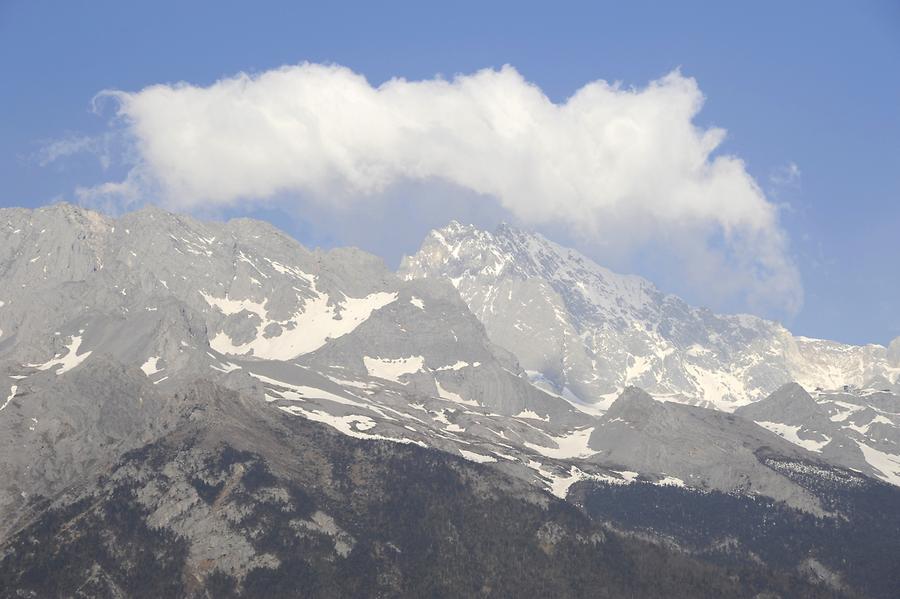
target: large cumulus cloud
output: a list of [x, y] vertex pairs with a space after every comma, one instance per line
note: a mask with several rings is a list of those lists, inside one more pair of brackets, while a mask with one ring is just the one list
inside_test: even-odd
[[83, 197], [117, 194], [133, 199], [150, 187], [171, 208], [193, 210], [293, 197], [337, 210], [358, 207], [374, 209], [387, 188], [408, 181], [438, 181], [463, 188], [500, 204], [524, 225], [568, 227], [583, 239], [615, 244], [628, 252], [653, 243], [690, 263], [684, 274], [724, 295], [742, 295], [750, 305], [771, 306], [791, 312], [800, 307], [802, 291], [775, 205], [767, 199], [739, 158], [716, 153], [725, 131], [699, 127], [693, 122], [704, 101], [696, 82], [676, 71], [638, 90], [598, 81], [586, 84], [567, 100], [556, 104], [512, 67], [420, 81], [393, 79], [376, 87], [346, 67], [303, 63], [252, 75], [241, 74], [204, 87], [185, 84], [152, 86], [136, 92], [106, 91], [100, 96], [115, 99], [120, 122], [134, 141], [138, 161], [127, 181], [80, 190]]

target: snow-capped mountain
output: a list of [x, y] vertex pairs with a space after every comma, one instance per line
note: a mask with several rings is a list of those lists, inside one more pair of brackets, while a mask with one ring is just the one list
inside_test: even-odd
[[871, 471], [874, 467], [874, 475], [895, 485], [900, 484], [900, 398], [889, 390], [866, 389], [862, 390], [849, 388], [845, 390], [808, 392], [796, 383], [789, 383], [765, 399], [737, 409], [735, 413], [834, 463], [860, 471]]
[[749, 315], [718, 315], [706, 309], [692, 307], [678, 297], [660, 292], [653, 284], [639, 277], [614, 273], [572, 249], [565, 248], [541, 236], [502, 225], [493, 233], [455, 223], [429, 234], [417, 254], [404, 259], [399, 272], [406, 280], [450, 279], [473, 313], [482, 321], [491, 340], [512, 352], [536, 383], [587, 410], [603, 410], [629, 385], [639, 386], [655, 396], [726, 411], [762, 399], [785, 383], [798, 382], [808, 390], [876, 386], [881, 382], [895, 384], [900, 378], [900, 338], [888, 348], [876, 345], [856, 346], [795, 336], [779, 324]]
[[[60, 506], [119, 505], [110, 493], [124, 493], [151, 529], [173, 531], [192, 543], [186, 563], [203, 583], [209, 559], [244, 576], [271, 558], [254, 544], [256, 532], [205, 504], [244, 510], [226, 496], [237, 487], [262, 515], [299, 480], [317, 495], [344, 498], [317, 517], [293, 506], [292, 526], [332, 530], [328, 560], [341, 558], [346, 537], [327, 520], [356, 502], [344, 479], [367, 489], [374, 482], [344, 465], [369, 451], [388, 478], [406, 476], [379, 459], [418, 472], [416, 464], [435, 463], [436, 472], [465, 473], [466, 492], [485, 500], [496, 484], [532, 506], [552, 500], [615, 494], [615, 488], [672, 489], [691, 506], [697, 491], [778, 502], [798, 518], [835, 516], [834, 495], [858, 493], [890, 498], [900, 484], [896, 348], [854, 348], [793, 338], [779, 326], [751, 317], [719, 317], [662, 294], [641, 278], [618, 276], [537, 236], [504, 228], [492, 235], [454, 224], [432, 234], [398, 276], [375, 257], [358, 250], [310, 251], [268, 224], [255, 221], [204, 222], [151, 207], [113, 219], [66, 203], [36, 210], [0, 209], [0, 464], [0, 542], [31, 543], [31, 524]], [[790, 387], [754, 403], [785, 378], [803, 372], [801, 383], [829, 374], [822, 387], [868, 380], [883, 391], [793, 392]], [[732, 375], [738, 396], [700, 384], [729, 374], [729, 358], [749, 366]], [[276, 472], [279, 486], [264, 492], [251, 476], [259, 459]]]
[[[37, 472], [16, 448], [26, 447], [71, 466], [71, 461], [96, 461], [98, 448], [79, 453], [80, 431], [70, 445], [47, 440], [84, 428], [88, 438], [102, 417], [95, 410], [97, 380], [119, 380], [128, 397], [137, 397], [140, 410], [123, 410], [111, 439], [124, 441], [135, 431], [153, 427], [166, 396], [201, 378], [247, 393], [273, 408], [336, 428], [346, 436], [433, 447], [499, 468], [562, 495], [579, 479], [677, 481], [683, 484], [731, 491], [736, 484], [813, 510], [815, 503], [789, 480], [751, 459], [670, 451], [680, 437], [704, 448], [719, 438], [747, 447], [773, 444], [792, 459], [819, 459], [797, 451], [765, 427], [738, 425], [644, 397], [654, 407], [638, 427], [623, 425], [621, 418], [585, 413], [609, 405], [620, 392], [603, 381], [641, 384], [668, 397], [687, 396], [700, 366], [727, 373], [726, 352], [742, 351], [740, 340], [774, 330], [796, 346], [786, 332], [756, 318], [719, 317], [688, 307], [636, 277], [620, 277], [536, 236], [503, 228], [496, 237], [452, 224], [445, 232], [433, 232], [418, 259], [405, 262], [405, 280], [387, 270], [378, 258], [353, 249], [309, 251], [266, 223], [239, 219], [225, 223], [201, 222], [152, 207], [114, 219], [64, 204], [34, 211], [3, 210], [0, 366], [8, 377], [8, 394], [0, 410], [17, 485], [6, 487], [4, 504], [66, 485], [78, 467]], [[486, 262], [475, 275], [471, 269], [411, 277], [415, 264], [478, 258]], [[657, 447], [656, 458], [614, 449], [634, 444]], [[754, 353], [755, 372], [788, 376]], [[602, 390], [610, 401], [588, 405], [586, 390]], [[851, 460], [836, 461], [878, 475], [875, 466]], [[718, 354], [700, 350], [700, 340], [717, 339]], [[563, 397], [541, 390], [548, 381], [561, 385]], [[615, 375], [612, 364], [625, 363], [626, 379]], [[705, 406], [732, 407], [731, 404], [696, 400]], [[657, 416], [668, 424], [643, 426]]]

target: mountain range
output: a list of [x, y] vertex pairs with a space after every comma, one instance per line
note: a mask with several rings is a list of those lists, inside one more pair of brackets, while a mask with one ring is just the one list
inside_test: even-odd
[[[7, 596], [99, 596], [252, 596], [433, 595], [686, 596], [893, 596], [900, 578], [900, 342], [860, 347], [794, 336], [777, 323], [746, 315], [718, 315], [661, 292], [643, 278], [616, 274], [541, 236], [503, 225], [492, 233], [456, 223], [432, 232], [396, 273], [360, 249], [309, 250], [268, 223], [244, 219], [210, 223], [150, 207], [114, 219], [70, 204], [34, 209], [0, 209], [0, 464], [0, 581]], [[723, 522], [705, 522], [711, 505]], [[838, 539], [858, 539], [851, 549]]]
[[858, 346], [794, 336], [780, 324], [749, 315], [718, 315], [707, 309], [692, 307], [674, 295], [663, 293], [647, 280], [631, 275], [620, 275], [600, 266], [577, 251], [560, 246], [539, 235], [502, 225], [493, 233], [455, 223], [429, 234], [418, 253], [403, 260], [399, 273], [406, 279], [438, 279], [451, 280], [472, 312], [479, 317], [492, 341], [512, 350], [535, 383], [588, 408], [605, 409], [627, 385], [639, 386], [659, 398], [728, 411], [764, 398], [785, 383], [797, 382], [809, 389], [888, 388], [896, 391], [900, 373], [900, 337], [886, 347], [876, 345]]

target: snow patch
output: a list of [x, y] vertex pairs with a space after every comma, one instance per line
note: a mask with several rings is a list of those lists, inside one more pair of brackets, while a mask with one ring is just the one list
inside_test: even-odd
[[893, 425], [893, 422], [881, 414], [878, 414], [868, 423], [862, 426], [851, 423], [843, 426], [842, 428], [848, 428], [865, 435], [869, 433], [869, 430], [872, 425], [881, 423], [884, 424]]
[[161, 369], [158, 364], [161, 357], [156, 356], [154, 357], [149, 357], [141, 367], [141, 370], [146, 374], [144, 375], [150, 376], [160, 371]]
[[879, 477], [893, 485], [900, 486], [900, 456], [890, 454], [874, 449], [863, 443], [856, 441], [866, 460], [874, 469], [881, 473]]
[[413, 296], [412, 296], [410, 300], [410, 303], [420, 309], [424, 310], [425, 308], [424, 302], [420, 298]]
[[359, 389], [368, 390], [373, 388], [373, 387], [377, 388], [379, 386], [372, 383], [361, 381], [342, 379], [331, 376], [327, 377], [332, 381], [339, 385], [343, 386], [347, 386]]
[[526, 374], [530, 384], [544, 393], [565, 400], [577, 410], [586, 414], [597, 416], [603, 415], [611, 403], [617, 398], [619, 393], [611, 394], [612, 398], [606, 405], [599, 402], [595, 404], [590, 404], [586, 403], [579, 397], [567, 386], [564, 387], [561, 394], [555, 391], [551, 382], [544, 374], [538, 371], [526, 370]]
[[291, 415], [302, 416], [310, 420], [329, 425], [345, 435], [359, 439], [372, 440], [381, 440], [404, 444], [414, 444], [423, 447], [428, 447], [425, 443], [414, 439], [388, 437], [383, 435], [366, 433], [361, 431], [369, 430], [377, 424], [369, 417], [360, 415], [335, 416], [320, 410], [306, 410], [298, 406], [279, 406], [279, 409]]
[[632, 358], [631, 362], [627, 367], [625, 375], [625, 385], [631, 384], [639, 379], [652, 368], [653, 362], [653, 358], [646, 356], [638, 356], [636, 355], [631, 357]]
[[760, 421], [754, 421], [760, 426], [782, 437], [792, 443], [813, 452], [821, 452], [822, 448], [832, 440], [827, 436], [825, 441], [817, 441], [805, 439], [801, 439], [797, 434], [802, 427], [798, 425], [790, 425], [779, 423]]
[[555, 437], [557, 436], [547, 435], [549, 439], [555, 442], [558, 447], [552, 448], [543, 446], [525, 441], [524, 445], [546, 457], [558, 459], [585, 458], [596, 454], [597, 452], [592, 450], [587, 446], [594, 427], [590, 427], [580, 430], [574, 430], [570, 433], [566, 435]]
[[17, 391], [17, 386], [13, 385], [10, 389], [10, 394], [1, 407], [0, 405], [0, 412], [7, 407], [7, 406], [15, 396]]
[[241, 369], [241, 366], [230, 362], [225, 362], [218, 365], [219, 366], [211, 364], [210, 368], [226, 374], [232, 372], [236, 370]]
[[432, 417], [432, 419], [442, 424], [446, 427], [450, 426], [451, 422], [447, 418], [445, 414], [445, 410], [442, 409], [437, 412], [433, 413], [436, 415]]
[[685, 484], [683, 480], [679, 478], [667, 475], [660, 480], [654, 483], [655, 484], [661, 486], [668, 486], [685, 487]]
[[250, 375], [260, 381], [267, 384], [289, 390], [280, 392], [284, 399], [301, 401], [309, 399], [322, 399], [336, 403], [357, 407], [368, 408], [372, 407], [364, 403], [340, 396], [325, 390], [309, 386], [291, 384], [251, 372]]
[[686, 362], [684, 366], [687, 373], [694, 382], [695, 390], [700, 391], [698, 395], [721, 411], [730, 412], [739, 406], [751, 403], [750, 399], [746, 397], [744, 382], [730, 372], [711, 370]]
[[625, 470], [621, 471], [614, 471], [622, 478], [606, 477], [600, 477], [606, 482], [611, 482], [614, 484], [631, 484], [635, 482], [639, 476], [638, 472]]
[[520, 418], [533, 419], [542, 421], [549, 422], [549, 416], [542, 417], [535, 412], [529, 409], [524, 409], [513, 417]]
[[435, 379], [435, 384], [440, 398], [447, 400], [466, 405], [475, 406], [479, 406], [478, 402], [471, 400], [465, 400], [462, 396], [443, 387], [437, 379]]
[[[397, 293], [379, 292], [360, 298], [345, 297], [342, 302], [333, 303], [326, 294], [319, 293], [313, 283], [312, 291], [316, 296], [304, 300], [300, 309], [288, 319], [283, 321], [269, 319], [265, 306], [268, 300], [260, 303], [250, 299], [234, 300], [227, 298], [216, 298], [204, 292], [199, 293], [207, 303], [227, 316], [246, 311], [257, 315], [260, 319], [255, 338], [247, 343], [236, 345], [224, 331], [218, 332], [210, 342], [211, 347], [220, 353], [242, 355], [251, 354], [256, 357], [275, 360], [289, 360], [320, 348], [330, 340], [350, 333], [369, 318], [374, 311], [396, 301]], [[271, 324], [281, 325], [281, 332], [277, 336], [266, 337], [263, 332]]]
[[470, 366], [476, 367], [480, 366], [480, 362], [474, 362], [473, 364], [463, 361], [458, 361], [453, 364], [440, 367], [435, 369], [437, 371], [445, 371], [450, 370], [457, 371]]
[[55, 371], [57, 375], [61, 375], [71, 370], [79, 365], [90, 356], [92, 352], [88, 351], [80, 355], [77, 354], [82, 342], [82, 337], [80, 336], [72, 336], [70, 342], [65, 346], [68, 351], [63, 356], [58, 356], [43, 364], [27, 364], [24, 366], [35, 368], [42, 371], [51, 369], [60, 366], [62, 367]]
[[483, 455], [474, 452], [468, 451], [462, 449], [458, 449], [459, 453], [467, 460], [479, 463], [486, 463], [497, 462], [497, 459], [492, 456]]
[[547, 481], [549, 491], [561, 499], [565, 499], [569, 488], [574, 484], [582, 480], [595, 480], [605, 482], [612, 484], [629, 484], [635, 481], [639, 473], [628, 471], [618, 472], [623, 478], [617, 478], [609, 476], [596, 475], [588, 474], [581, 470], [577, 466], [571, 465], [567, 475], [560, 475], [543, 469], [542, 463], [532, 460], [528, 462], [527, 466], [538, 473], [541, 477]]
[[506, 460], [511, 461], [519, 461], [517, 460], [519, 459], [514, 456], [502, 453], [498, 451], [494, 450], [493, 453], [498, 456]]
[[405, 384], [398, 379], [402, 376], [411, 374], [422, 371], [424, 364], [424, 358], [421, 356], [412, 356], [392, 359], [376, 358], [365, 356], [363, 361], [369, 375], [383, 379]]
[[833, 401], [832, 403], [841, 410], [836, 414], [831, 416], [830, 419], [833, 422], [844, 422], [848, 417], [857, 412], [864, 409], [864, 406], [861, 406], [840, 401]]

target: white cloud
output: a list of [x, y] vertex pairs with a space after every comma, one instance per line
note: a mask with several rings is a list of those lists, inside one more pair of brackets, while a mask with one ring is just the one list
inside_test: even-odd
[[83, 152], [93, 151], [96, 146], [96, 139], [86, 136], [73, 136], [69, 136], [61, 139], [51, 141], [42, 146], [37, 155], [37, 161], [40, 166], [46, 166], [62, 158]]
[[[170, 208], [189, 210], [230, 207], [288, 195], [339, 210], [378, 202], [386, 190], [405, 181], [439, 180], [494, 198], [524, 225], [567, 227], [583, 239], [613, 242], [631, 251], [666, 239], [672, 251], [705, 265], [698, 285], [711, 284], [755, 302], [795, 312], [802, 300], [802, 291], [775, 205], [769, 202], [738, 157], [713, 154], [725, 136], [723, 129], [697, 127], [693, 121], [704, 101], [696, 82], [676, 71], [638, 90], [598, 81], [586, 84], [564, 103], [555, 103], [511, 67], [425, 81], [393, 79], [373, 88], [362, 76], [340, 66], [302, 64], [251, 75], [241, 74], [204, 88], [186, 84], [152, 86], [136, 92], [107, 91], [100, 95], [116, 99], [121, 122], [136, 145], [138, 163], [123, 188], [132, 195], [136, 183], [153, 188]], [[87, 196], [117, 192], [115, 186], [82, 191]]]
[[772, 171], [770, 175], [770, 181], [773, 185], [781, 187], [794, 187], [799, 186], [802, 177], [802, 173], [798, 165], [792, 161]]
[[88, 154], [94, 156], [103, 170], [109, 169], [112, 164], [112, 155], [126, 149], [126, 140], [121, 139], [117, 132], [106, 132], [98, 136], [91, 136], [70, 134], [61, 138], [44, 142], [33, 157], [40, 166], [46, 166], [69, 157], [81, 154]]

